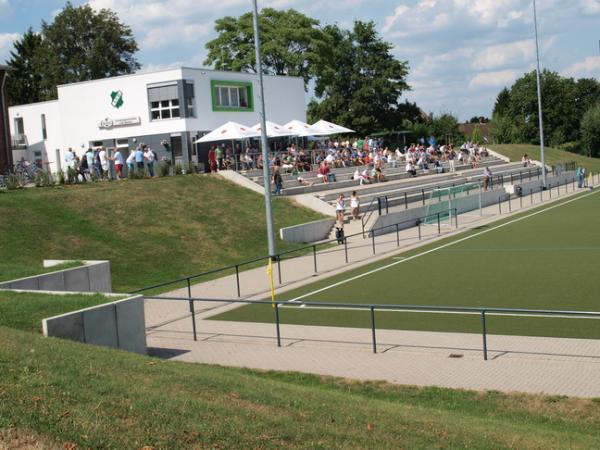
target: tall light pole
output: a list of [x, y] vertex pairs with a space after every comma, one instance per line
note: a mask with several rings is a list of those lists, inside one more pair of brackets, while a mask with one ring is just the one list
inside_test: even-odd
[[263, 169], [265, 198], [266, 218], [268, 245], [269, 256], [274, 259], [276, 255], [276, 251], [274, 235], [273, 219], [271, 199], [268, 143], [266, 131], [266, 118], [264, 96], [264, 92], [262, 68], [258, 13], [257, 0], [253, 0], [253, 18], [255, 46], [256, 68], [258, 74], [259, 82], [260, 111], [261, 129], [261, 141], [263, 161]]
[[536, 1], [533, 0], [534, 25], [535, 33], [536, 58], [537, 62], [536, 76], [537, 82], [538, 111], [539, 120], [540, 142], [540, 146], [542, 169], [542, 185], [545, 190], [547, 185], [546, 180], [546, 172], [544, 148], [544, 134], [543, 127], [542, 104], [541, 90], [540, 73], [540, 63], [539, 52], [538, 37], [537, 20]]

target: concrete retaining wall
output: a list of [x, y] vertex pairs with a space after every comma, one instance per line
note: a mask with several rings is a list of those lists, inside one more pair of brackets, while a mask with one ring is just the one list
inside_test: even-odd
[[145, 327], [144, 300], [142, 296], [133, 297], [52, 317], [43, 320], [43, 332], [44, 336], [54, 337], [86, 343], [120, 349], [141, 354], [147, 354]]
[[332, 218], [307, 223], [280, 229], [280, 236], [282, 240], [298, 243], [310, 243], [326, 239], [328, 238], [332, 228], [334, 226], [336, 219]]
[[112, 292], [112, 285], [110, 261], [85, 261], [83, 266], [61, 270], [44, 274], [4, 282], [0, 282], [0, 289], [12, 289], [35, 290], [80, 292]]

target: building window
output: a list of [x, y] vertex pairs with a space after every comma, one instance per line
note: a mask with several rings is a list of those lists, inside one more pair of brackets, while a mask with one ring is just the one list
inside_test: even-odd
[[118, 138], [120, 139], [116, 139], [116, 147], [121, 148], [128, 148], [129, 146], [129, 139], [127, 138]]
[[46, 118], [45, 114], [41, 114], [41, 118], [42, 134], [43, 140], [47, 140], [47, 133], [46, 122]]
[[150, 114], [151, 120], [161, 120], [181, 117], [177, 83], [171, 85], [151, 87], [148, 88], [148, 94], [150, 106]]
[[183, 86], [184, 92], [185, 116], [186, 117], [196, 117], [195, 112], [195, 104], [194, 85], [192, 81], [185, 81]]
[[252, 83], [236, 82], [212, 80], [211, 83], [213, 111], [253, 111]]

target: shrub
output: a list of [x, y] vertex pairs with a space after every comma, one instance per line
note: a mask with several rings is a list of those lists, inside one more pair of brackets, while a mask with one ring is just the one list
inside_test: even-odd
[[158, 168], [157, 172], [159, 177], [165, 177], [170, 175], [170, 164], [165, 162], [162, 162], [158, 164]]
[[4, 180], [5, 181], [6, 187], [9, 190], [14, 190], [18, 189], [22, 187], [19, 177], [16, 175], [11, 173], [6, 176]]
[[65, 175], [63, 171], [61, 170], [57, 172], [57, 180], [59, 185], [64, 185], [65, 183]]
[[183, 168], [181, 164], [180, 163], [176, 163], [174, 169], [174, 174], [177, 175], [182, 175], [183, 173]]
[[35, 175], [34, 182], [36, 187], [48, 187], [52, 185], [52, 181], [49, 173], [44, 171], [38, 171]]
[[194, 174], [198, 173], [198, 167], [196, 163], [191, 161], [186, 164], [186, 173], [190, 174]]

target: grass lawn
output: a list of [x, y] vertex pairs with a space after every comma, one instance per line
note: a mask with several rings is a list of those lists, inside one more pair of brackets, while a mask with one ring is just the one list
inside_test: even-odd
[[[419, 254], [470, 235], [474, 237], [403, 262], [396, 259], [389, 259], [282, 294], [277, 299], [286, 300], [309, 294], [302, 300], [350, 303], [473, 306], [600, 311], [600, 281], [597, 270], [600, 253], [600, 190], [579, 196], [575, 201], [563, 200], [560, 206], [496, 229], [497, 223], [404, 253], [406, 257]], [[600, 338], [600, 320], [491, 316], [488, 321], [488, 333], [589, 338]], [[468, 332], [481, 332], [479, 315], [433, 314], [402, 312], [378, 312], [377, 323], [379, 328]], [[283, 323], [364, 327], [370, 327], [369, 312], [318, 310], [306, 308], [283, 308], [280, 315]], [[242, 307], [213, 318], [231, 320], [273, 322], [272, 307], [259, 305]], [[362, 276], [371, 270], [389, 265], [382, 270]], [[516, 217], [532, 215], [530, 210]], [[514, 222], [515, 216], [503, 221]], [[547, 209], [547, 205], [536, 210]]]
[[[374, 448], [394, 448], [417, 449], [442, 448], [496, 449], [509, 448], [530, 449], [553, 448], [587, 449], [600, 447], [600, 402], [592, 400], [442, 389], [405, 387], [378, 382], [360, 383], [347, 380], [293, 373], [279, 373], [170, 362], [111, 349], [44, 337], [31, 331], [37, 308], [24, 307], [32, 298], [18, 297], [6, 303], [0, 317], [12, 310], [13, 317], [0, 325], [0, 448], [119, 448], [138, 449], [148, 446], [155, 449], [204, 448]], [[37, 306], [57, 300], [48, 298], [38, 302]]]
[[37, 333], [42, 333], [42, 319], [69, 312], [117, 300], [117, 297], [106, 297], [99, 294], [87, 295], [56, 295], [40, 293], [0, 291], [0, 326], [10, 327]]
[[[42, 259], [105, 259], [111, 261], [114, 291], [124, 292], [266, 255], [267, 251], [264, 201], [262, 196], [214, 176], [189, 175], [184, 176], [39, 189], [0, 192], [0, 235], [8, 237], [0, 240], [0, 280], [29, 275], [38, 271]], [[286, 199], [275, 199], [273, 203], [275, 229], [322, 218], [319, 214], [304, 208]], [[277, 246], [280, 251], [301, 247], [278, 239]]]
[[[591, 158], [586, 156], [565, 151], [550, 147], [545, 147], [545, 161], [547, 165], [554, 165], [566, 162], [575, 161], [578, 165], [594, 172], [600, 171], [600, 158]], [[513, 161], [520, 161], [523, 154], [527, 153], [530, 158], [536, 160], [540, 161], [540, 149], [539, 145], [521, 144], [490, 144], [488, 148], [508, 157]]]

